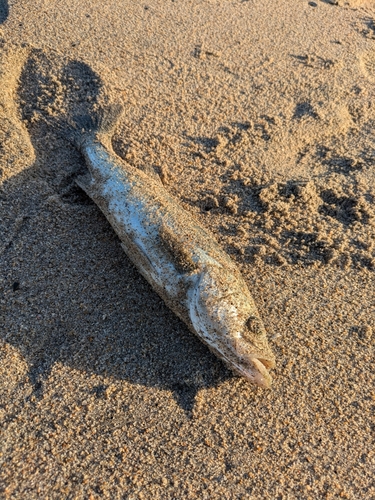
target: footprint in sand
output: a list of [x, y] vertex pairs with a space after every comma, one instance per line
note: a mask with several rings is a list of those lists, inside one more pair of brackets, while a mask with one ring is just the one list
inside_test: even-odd
[[360, 55], [360, 56], [359, 60], [361, 69], [364, 74], [369, 80], [374, 81], [375, 79], [375, 50], [370, 50]]
[[341, 7], [345, 7], [354, 8], [369, 6], [373, 0], [321, 0], [325, 3]]
[[18, 80], [25, 62], [28, 56], [28, 50], [18, 47], [7, 45], [4, 41], [0, 39], [0, 47], [1, 51], [0, 62], [0, 167], [0, 182], [16, 174], [34, 162], [34, 151], [27, 131], [21, 120], [20, 110], [18, 109], [16, 95], [18, 84]]

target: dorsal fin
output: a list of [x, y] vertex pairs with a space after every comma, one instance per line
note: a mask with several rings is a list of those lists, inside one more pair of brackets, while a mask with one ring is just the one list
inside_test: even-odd
[[177, 234], [167, 223], [163, 223], [159, 230], [159, 235], [163, 243], [173, 258], [174, 261], [177, 268], [184, 272], [192, 272], [198, 269], [198, 264], [193, 259], [193, 253], [194, 249], [193, 242], [187, 238], [182, 237], [181, 234]]

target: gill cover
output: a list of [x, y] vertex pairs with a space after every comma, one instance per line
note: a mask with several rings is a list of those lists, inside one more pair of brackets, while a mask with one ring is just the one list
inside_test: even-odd
[[263, 323], [260, 319], [245, 282], [240, 278], [230, 273], [219, 266], [208, 266], [198, 275], [198, 279], [191, 293], [189, 308], [191, 321], [196, 332], [201, 338], [231, 369], [251, 382], [263, 387], [269, 387], [271, 383], [271, 378], [267, 370], [275, 365], [273, 354], [269, 348]]
[[241, 336], [242, 326], [246, 319], [246, 301], [241, 293], [236, 290], [238, 286], [234, 277], [226, 274], [222, 267], [218, 265], [205, 268], [199, 275], [197, 283], [193, 290], [190, 305], [190, 314], [194, 327], [199, 332], [204, 336], [205, 340], [217, 343], [221, 343], [232, 338], [237, 338]]

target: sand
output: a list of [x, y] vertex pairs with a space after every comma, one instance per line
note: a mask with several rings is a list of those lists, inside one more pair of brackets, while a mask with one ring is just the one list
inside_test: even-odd
[[[11, 499], [190, 499], [375, 499], [374, 381], [375, 289], [375, 7], [372, 1], [306, 0], [181, 0], [113, 1], [0, 0], [0, 267], [0, 419], [0, 496]], [[277, 363], [272, 390], [257, 389], [229, 372], [164, 304], [127, 259], [114, 232], [95, 204], [76, 185], [73, 178], [86, 168], [79, 154], [55, 132], [59, 117], [95, 107], [109, 101], [121, 101], [127, 110], [112, 141], [114, 152], [136, 168], [157, 170], [167, 190], [211, 231], [242, 270], [266, 326]]]

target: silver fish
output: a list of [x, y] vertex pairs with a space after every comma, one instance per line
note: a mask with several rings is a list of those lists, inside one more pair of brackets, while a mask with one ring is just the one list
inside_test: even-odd
[[77, 183], [97, 204], [119, 236], [124, 250], [140, 272], [173, 312], [183, 320], [192, 332], [198, 336], [231, 370], [258, 386], [269, 387], [272, 379], [267, 369], [275, 367], [275, 358], [268, 345], [265, 329], [247, 286], [236, 265], [220, 247], [211, 234], [199, 224], [193, 215], [184, 210], [166, 190], [157, 175], [149, 175], [127, 164], [114, 153], [110, 145], [110, 138], [122, 112], [121, 105], [111, 105], [92, 116], [79, 116], [59, 126], [63, 133], [83, 154], [88, 168], [88, 173], [78, 178]]

